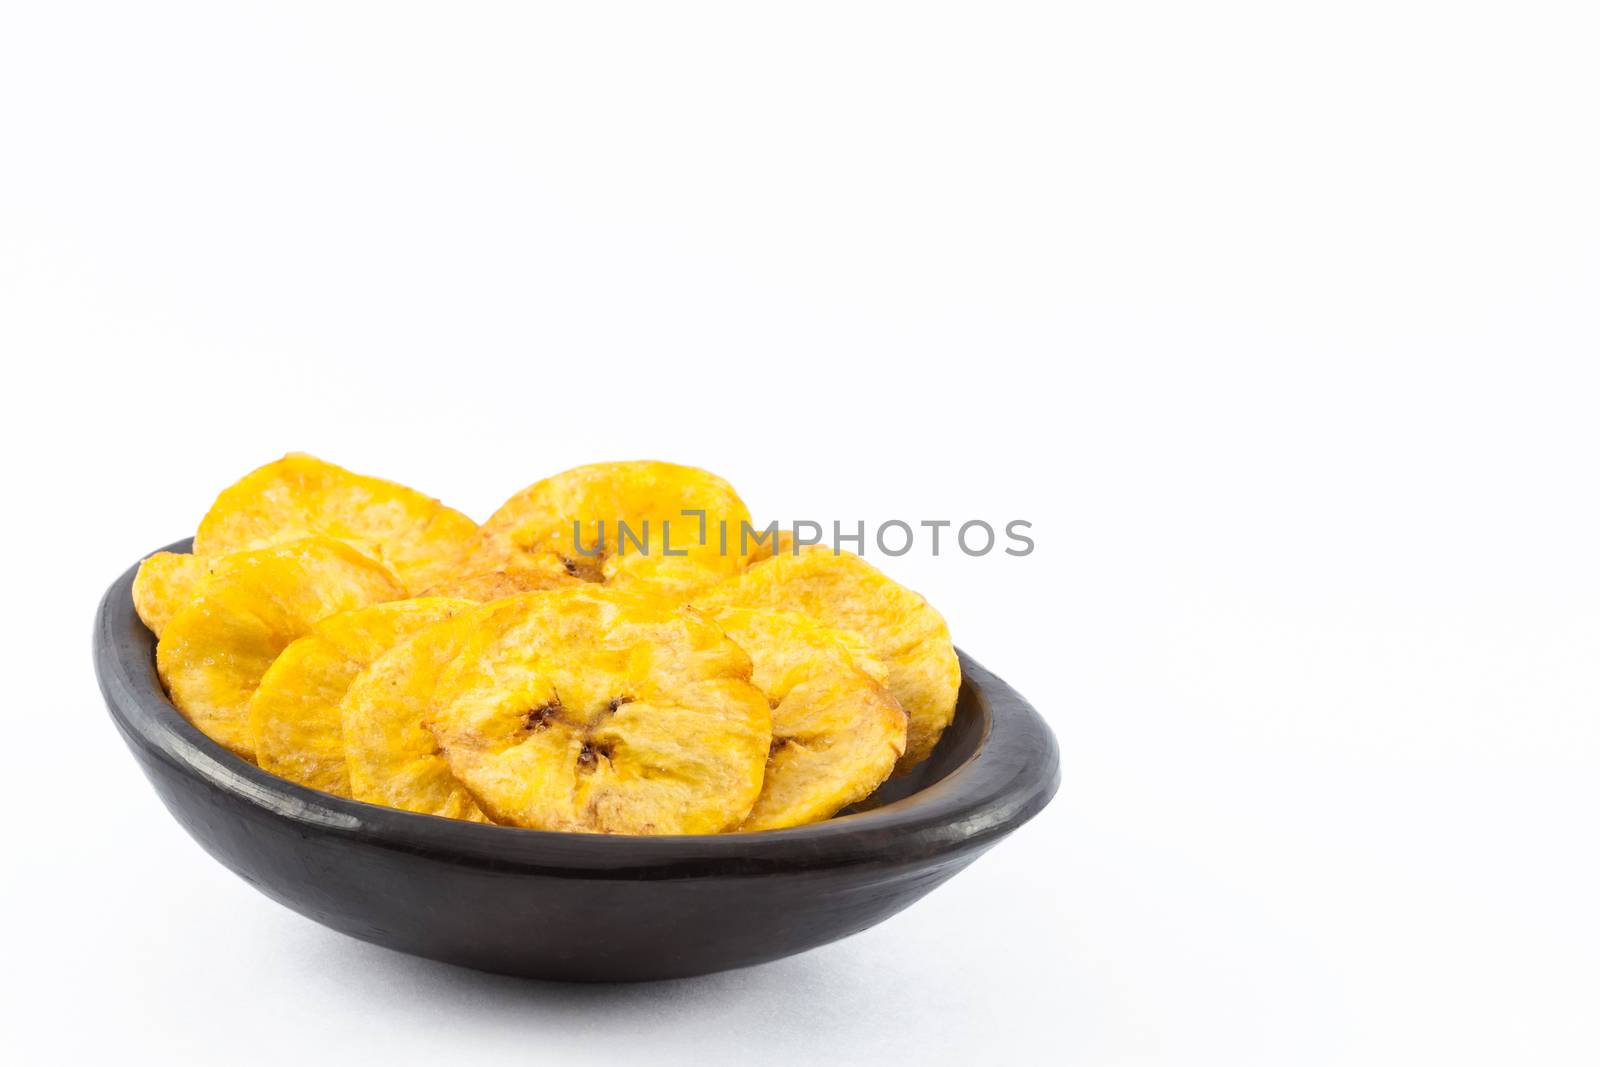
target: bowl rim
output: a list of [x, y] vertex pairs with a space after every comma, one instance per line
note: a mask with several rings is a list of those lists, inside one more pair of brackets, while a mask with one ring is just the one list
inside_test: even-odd
[[[96, 675], [109, 713], [129, 744], [181, 774], [311, 832], [406, 852], [425, 853], [460, 864], [551, 875], [627, 878], [682, 877], [702, 873], [763, 875], [782, 870], [812, 870], [842, 866], [893, 867], [939, 855], [985, 848], [1037, 814], [1055, 794], [1060, 778], [1058, 746], [1045, 720], [1019, 693], [958, 648], [963, 684], [984, 718], [977, 750], [944, 777], [903, 798], [874, 809], [793, 828], [717, 835], [631, 836], [533, 830], [450, 819], [337, 797], [282, 779], [233, 754], [200, 732], [170, 702], [157, 676], [154, 659], [155, 638], [134, 612], [131, 590], [138, 562], [110, 584], [97, 609], [92, 644]], [[192, 539], [183, 539], [158, 551], [188, 552]]]

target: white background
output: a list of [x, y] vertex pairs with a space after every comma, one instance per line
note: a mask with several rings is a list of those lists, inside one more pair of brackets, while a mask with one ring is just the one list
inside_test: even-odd
[[[6, 4], [0, 12], [0, 358], [5, 359], [7, 760], [0, 1038], [15, 1063], [400, 1063], [1055, 1062], [1094, 1064], [1592, 1064], [1599, 1058], [1600, 564], [1600, 137], [1600, 32], [1591, 3], [1362, 3], [952, 5]], [[942, 607], [963, 646], [1034, 699], [1062, 741], [1066, 779], [1049, 811], [922, 904], [851, 941], [749, 971], [649, 987], [577, 988], [489, 978], [359, 945], [278, 908], [212, 862], [168, 819], [113, 733], [89, 671], [88, 632], [98, 592], [140, 554], [187, 533], [223, 484], [291, 448], [414, 484], [480, 517], [525, 482], [585, 460], [654, 456], [707, 466], [730, 477], [764, 518], [1029, 518], [1039, 549], [1026, 559], [915, 555], [885, 565]]]

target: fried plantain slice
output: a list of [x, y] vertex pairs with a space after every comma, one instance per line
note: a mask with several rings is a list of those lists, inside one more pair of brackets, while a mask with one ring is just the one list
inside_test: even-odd
[[740, 829], [746, 831], [778, 829], [823, 820], [870, 795], [893, 771], [906, 746], [907, 716], [882, 683], [888, 673], [857, 634], [831, 629], [798, 612], [729, 607], [714, 614], [713, 621], [752, 657], [752, 681], [766, 695], [772, 708], [773, 739], [761, 794]]
[[423, 596], [460, 598], [485, 603], [521, 593], [580, 585], [582, 580], [565, 573], [545, 574], [528, 570], [492, 570], [465, 574], [445, 579], [424, 592]]
[[358, 475], [308, 455], [292, 454], [250, 473], [221, 493], [201, 523], [191, 554], [159, 552], [143, 561], [134, 583], [134, 602], [141, 619], [159, 637], [170, 619], [197, 596], [212, 565], [226, 555], [323, 535], [345, 542], [391, 568], [411, 595], [459, 571], [464, 558], [479, 547], [477, 527], [469, 518], [412, 489], [380, 479]]
[[197, 556], [212, 556], [268, 546], [317, 534], [344, 541], [391, 567], [409, 592], [418, 592], [455, 572], [465, 554], [477, 545], [477, 526], [470, 518], [417, 491], [383, 479], [357, 474], [311, 456], [295, 453], [251, 472], [221, 493], [200, 524], [192, 547]]
[[132, 586], [132, 596], [137, 613], [146, 626], [159, 638], [172, 617], [197, 596], [210, 571], [212, 562], [190, 554], [161, 551], [154, 554], [142, 561]]
[[793, 554], [775, 555], [753, 565], [741, 575], [694, 598], [694, 605], [712, 614], [725, 607], [766, 607], [801, 612], [832, 628], [857, 632], [887, 669], [887, 688], [910, 718], [907, 745], [895, 771], [902, 774], [928, 756], [953, 717], [960, 683], [960, 668], [944, 618], [920, 595], [891, 580], [858, 556], [818, 546]]
[[456, 777], [496, 821], [536, 829], [631, 834], [713, 834], [738, 827], [757, 799], [771, 742], [770, 710], [762, 693], [750, 683], [750, 658], [703, 616], [662, 602], [593, 586], [515, 596], [472, 612], [465, 646], [437, 688], [426, 725], [443, 748]]
[[253, 757], [245, 708], [261, 679], [282, 650], [328, 615], [402, 597], [404, 592], [388, 569], [341, 541], [318, 537], [223, 557], [214, 563], [199, 595], [169, 621], [157, 645], [157, 669], [176, 707], [209, 737], [247, 759]]
[[354, 679], [339, 704], [351, 794], [355, 799], [410, 811], [479, 822], [489, 821], [468, 792], [455, 778], [440, 747], [421, 723], [433, 705], [434, 691], [440, 675], [460, 653], [478, 615], [492, 607], [484, 604], [429, 626], [377, 658]]
[[248, 730], [259, 767], [303, 785], [340, 796], [351, 796], [344, 741], [341, 703], [355, 677], [386, 651], [428, 626], [475, 606], [470, 600], [444, 598], [423, 598], [388, 602], [333, 615], [323, 619], [282, 651], [262, 678], [247, 707]]
[[704, 470], [656, 461], [627, 461], [582, 466], [540, 481], [512, 497], [483, 526], [482, 569], [520, 570], [555, 580], [563, 575], [633, 590], [657, 592], [680, 599], [738, 573], [743, 564], [739, 542], [740, 525], [749, 521], [748, 509], [727, 481]]

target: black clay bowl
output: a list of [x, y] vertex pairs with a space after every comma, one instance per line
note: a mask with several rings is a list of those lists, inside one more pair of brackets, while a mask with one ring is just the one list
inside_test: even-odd
[[724, 836], [628, 837], [540, 832], [446, 820], [341, 799], [279, 779], [230, 754], [193, 728], [169, 702], [154, 670], [154, 640], [131, 609], [132, 568], [111, 585], [99, 608], [94, 631], [94, 665], [112, 719], [168, 810], [206, 851], [271, 898], [335, 930], [408, 953], [494, 972], [556, 979], [641, 980], [704, 974], [784, 957], [863, 930], [908, 906], [958, 872], [1045, 806], [1059, 784], [1058, 751], [1049, 728], [1021, 696], [965, 655], [957, 717], [931, 758], [909, 775], [885, 785], [872, 809], [796, 829]]

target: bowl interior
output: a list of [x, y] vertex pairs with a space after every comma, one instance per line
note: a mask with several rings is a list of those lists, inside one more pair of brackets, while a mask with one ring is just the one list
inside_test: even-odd
[[967, 677], [966, 657], [962, 655], [963, 677], [954, 718], [927, 759], [902, 776], [888, 778], [871, 796], [841, 813], [846, 815], [873, 810], [906, 800], [951, 776], [977, 755], [983, 745], [989, 726], [989, 709]]

